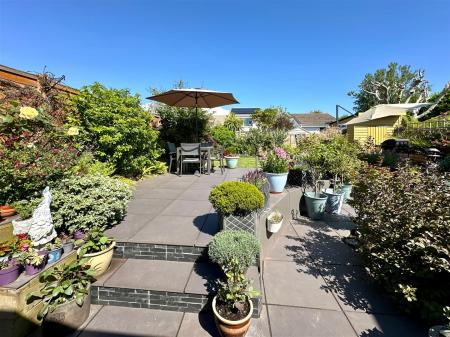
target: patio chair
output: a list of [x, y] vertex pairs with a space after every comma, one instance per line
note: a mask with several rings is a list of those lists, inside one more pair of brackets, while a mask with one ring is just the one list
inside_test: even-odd
[[180, 175], [184, 174], [183, 173], [183, 164], [199, 164], [199, 169], [200, 175], [202, 172], [202, 166], [203, 162], [202, 158], [201, 153], [200, 143], [181, 143], [179, 151], [179, 157]]
[[167, 142], [167, 144], [169, 152], [169, 174], [171, 171], [172, 164], [174, 159], [176, 160], [177, 155], [177, 151], [175, 143]]
[[222, 175], [224, 172], [225, 165], [224, 162], [224, 151], [223, 147], [219, 145], [215, 145], [212, 151], [211, 152], [211, 160], [212, 164], [214, 161], [219, 161], [219, 165]]

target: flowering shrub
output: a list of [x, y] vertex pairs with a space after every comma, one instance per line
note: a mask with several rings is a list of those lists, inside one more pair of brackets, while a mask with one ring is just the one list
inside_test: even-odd
[[8, 203], [27, 198], [31, 198], [39, 196], [47, 184], [51, 182], [65, 177], [69, 172], [70, 167], [74, 164], [78, 156], [78, 152], [75, 147], [61, 138], [43, 133], [34, 133], [27, 131], [23, 131], [17, 135], [11, 136], [6, 139], [2, 145], [0, 142], [0, 204]]
[[264, 172], [275, 173], [287, 173], [289, 169], [289, 157], [287, 153], [283, 148], [279, 147], [275, 147], [274, 151], [269, 153], [263, 162], [262, 167]]
[[397, 296], [403, 308], [421, 317], [431, 323], [440, 322], [443, 308], [450, 303], [450, 238], [449, 234], [450, 222], [450, 187], [446, 183], [447, 177], [443, 175], [426, 174], [411, 167], [400, 167], [394, 173], [385, 168], [366, 168], [355, 187], [353, 194], [354, 198], [353, 205], [358, 215], [354, 218], [359, 234], [359, 249], [365, 260], [370, 273], [389, 291]]

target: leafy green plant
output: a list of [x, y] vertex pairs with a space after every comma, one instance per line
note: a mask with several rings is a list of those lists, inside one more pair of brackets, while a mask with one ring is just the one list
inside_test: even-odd
[[75, 175], [93, 175], [98, 174], [106, 176], [111, 176], [115, 173], [115, 168], [114, 164], [107, 162], [102, 162], [95, 160], [93, 155], [89, 152], [84, 152], [79, 158], [75, 165], [71, 168], [71, 172]]
[[103, 251], [110, 247], [114, 240], [111, 238], [103, 234], [103, 232], [97, 228], [90, 231], [84, 240], [84, 244], [81, 246], [79, 255], [82, 257], [86, 254], [89, 254]]
[[225, 274], [225, 280], [218, 283], [219, 287], [217, 295], [219, 302], [223, 303], [228, 310], [228, 314], [238, 311], [242, 313], [244, 311], [246, 300], [259, 295], [250, 285], [250, 283], [246, 276], [246, 272], [250, 266], [256, 263], [256, 258], [260, 249], [259, 243], [255, 236], [245, 231], [241, 231], [225, 230], [215, 235], [208, 249], [209, 258], [214, 262], [220, 265]]
[[44, 250], [50, 251], [62, 248], [62, 240], [58, 237], [53, 240], [53, 241], [48, 243], [44, 246]]
[[237, 148], [234, 146], [228, 146], [224, 151], [224, 156], [227, 157], [233, 157], [237, 156]]
[[73, 111], [68, 118], [68, 125], [79, 129], [79, 141], [84, 145], [94, 149], [96, 159], [112, 164], [116, 169], [117, 173], [129, 176], [140, 176], [145, 169], [155, 165], [163, 151], [158, 142], [158, 131], [151, 128], [152, 116], [142, 108], [139, 95], [131, 95], [127, 89], [109, 89], [99, 83], [95, 83], [82, 89], [79, 95], [73, 97]]
[[27, 302], [30, 303], [38, 299], [42, 299], [43, 305], [37, 316], [39, 320], [43, 319], [47, 314], [53, 312], [59, 305], [73, 301], [80, 307], [83, 305], [85, 298], [89, 293], [89, 287], [94, 278], [95, 270], [90, 270], [83, 260], [78, 260], [68, 264], [61, 265], [44, 272], [40, 277], [40, 281], [43, 285], [39, 292], [28, 295]]
[[354, 198], [352, 204], [358, 215], [354, 218], [359, 234], [359, 250], [365, 259], [368, 270], [388, 291], [395, 295], [404, 309], [420, 317], [429, 323], [439, 323], [442, 318], [442, 308], [450, 304], [450, 249], [450, 237], [448, 233], [450, 221], [450, 187], [446, 183], [448, 177], [442, 174], [428, 174], [413, 167], [400, 166], [395, 172], [385, 168], [364, 168], [353, 192]]
[[74, 177], [62, 180], [58, 185], [51, 189], [52, 195], [52, 201], [51, 208], [54, 226], [59, 230], [69, 233], [73, 233], [77, 230], [89, 231], [92, 227], [98, 227], [103, 230], [118, 223], [122, 219], [125, 214], [127, 203], [131, 196], [132, 192], [130, 187], [126, 184], [116, 179], [100, 175], [84, 175], [86, 176]]
[[396, 169], [398, 166], [400, 162], [400, 158], [398, 154], [388, 152], [383, 155], [382, 166], [388, 167], [392, 170]]
[[16, 210], [21, 219], [27, 219], [31, 217], [33, 212], [39, 204], [41, 200], [40, 198], [35, 198], [37, 199], [32, 199], [31, 201], [25, 200], [21, 200], [13, 203], [13, 206]]
[[40, 266], [44, 263], [45, 255], [39, 255], [37, 250], [32, 248], [29, 248], [29, 249], [23, 252], [19, 255], [19, 260], [22, 264], [26, 264], [34, 266]]
[[283, 220], [283, 216], [281, 212], [277, 210], [276, 210], [272, 212], [267, 219], [269, 223], [278, 223], [282, 221]]
[[232, 113], [230, 113], [225, 119], [223, 125], [228, 129], [235, 132], [240, 130], [243, 125], [243, 119], [237, 117], [236, 114]]
[[217, 211], [222, 214], [227, 214], [244, 215], [261, 208], [264, 206], [264, 196], [255, 185], [245, 182], [237, 182], [232, 181], [219, 184], [212, 189], [209, 196], [209, 200]]
[[11, 266], [11, 261], [9, 260], [7, 261], [0, 261], [0, 270], [2, 270], [10, 268], [12, 265]]

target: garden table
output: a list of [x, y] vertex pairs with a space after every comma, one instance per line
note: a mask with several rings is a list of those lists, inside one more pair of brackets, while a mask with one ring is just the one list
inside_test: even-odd
[[[204, 146], [200, 146], [200, 151], [201, 149], [202, 154], [206, 154], [207, 164], [207, 173], [210, 174], [211, 168], [211, 151], [213, 150], [213, 146], [209, 146], [203, 145]], [[180, 157], [181, 147], [177, 147], [177, 167], [179, 162]]]

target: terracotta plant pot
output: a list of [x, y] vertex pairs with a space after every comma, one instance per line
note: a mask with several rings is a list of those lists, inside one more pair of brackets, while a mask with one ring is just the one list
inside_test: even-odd
[[16, 214], [16, 209], [9, 205], [2, 205], [4, 206], [0, 206], [0, 216], [3, 217], [8, 217], [13, 215]]
[[68, 336], [78, 329], [88, 317], [90, 312], [91, 303], [90, 298], [90, 291], [85, 296], [83, 304], [81, 307], [76, 304], [75, 300], [55, 306], [57, 308], [52, 312], [46, 315], [43, 321], [43, 328], [44, 336], [52, 337]]
[[20, 273], [20, 265], [13, 264], [9, 266], [11, 267], [1, 270], [0, 271], [0, 286], [3, 286], [13, 282], [19, 277]]
[[[95, 269], [95, 276], [99, 276], [107, 271], [112, 260], [113, 254], [113, 250], [115, 246], [116, 242], [114, 240], [109, 247], [101, 252], [86, 254], [82, 257], [87, 259], [86, 264], [90, 265], [91, 269]], [[81, 248], [77, 249], [77, 254], [80, 255]]]
[[224, 318], [219, 315], [216, 309], [216, 300], [217, 296], [214, 296], [212, 303], [212, 307], [214, 314], [215, 318], [215, 322], [218, 329], [223, 337], [244, 337], [249, 329], [251, 317], [253, 312], [253, 306], [252, 301], [248, 301], [250, 306], [249, 314], [244, 318], [238, 321], [231, 321]]

